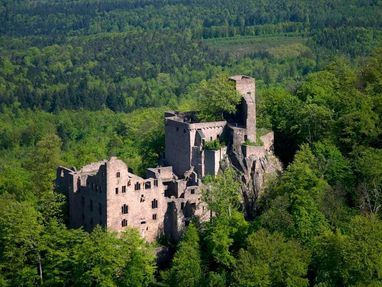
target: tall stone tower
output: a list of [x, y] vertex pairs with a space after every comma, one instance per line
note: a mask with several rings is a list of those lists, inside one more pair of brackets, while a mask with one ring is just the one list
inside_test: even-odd
[[243, 99], [242, 105], [243, 119], [247, 133], [245, 138], [252, 142], [256, 142], [256, 118], [255, 85], [255, 79], [247, 76], [241, 75], [231, 76], [230, 79], [234, 81], [236, 85], [236, 90], [242, 95]]

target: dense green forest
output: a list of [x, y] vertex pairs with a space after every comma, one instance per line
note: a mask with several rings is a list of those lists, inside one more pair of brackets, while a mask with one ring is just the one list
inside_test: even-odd
[[[312, 286], [382, 286], [382, 2], [377, 0], [296, 1], [228, 0], [64, 0], [0, 0], [0, 286]], [[205, 200], [216, 216], [209, 222], [195, 222], [188, 227], [179, 242], [164, 242], [175, 255], [165, 266], [156, 266], [155, 249], [159, 244], [146, 244], [135, 230], [127, 230], [120, 239], [113, 233], [97, 228], [91, 233], [66, 228], [66, 198], [55, 192], [53, 184], [56, 167], [61, 164], [77, 167], [115, 155], [124, 160], [135, 173], [142, 174], [147, 166], [156, 166], [164, 145], [163, 112], [169, 109], [187, 110], [200, 106], [199, 91], [220, 78], [222, 74], [246, 74], [256, 78], [257, 92], [258, 126], [275, 131], [275, 151], [284, 164], [284, 173], [272, 180], [255, 206], [255, 219], [244, 218], [236, 175], [232, 170], [227, 170], [212, 180], [210, 194]]]
[[188, 86], [210, 77], [218, 70], [224, 69], [230, 72], [251, 74], [268, 85], [298, 79], [309, 72], [323, 67], [331, 56], [340, 53], [353, 57], [367, 55], [382, 38], [381, 27], [382, 10], [380, 1], [261, 1], [247, 0], [239, 2], [223, 0], [219, 1], [133, 1], [7, 1], [0, 1], [1, 34], [0, 67], [0, 103], [10, 104], [18, 101], [24, 108], [38, 108], [48, 111], [85, 108], [92, 110], [108, 108], [114, 111], [131, 111], [139, 107], [174, 105], [184, 95]]

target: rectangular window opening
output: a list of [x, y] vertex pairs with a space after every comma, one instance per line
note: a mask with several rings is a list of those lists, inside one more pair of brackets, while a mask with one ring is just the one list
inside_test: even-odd
[[124, 204], [121, 208], [122, 214], [128, 214], [128, 205]]

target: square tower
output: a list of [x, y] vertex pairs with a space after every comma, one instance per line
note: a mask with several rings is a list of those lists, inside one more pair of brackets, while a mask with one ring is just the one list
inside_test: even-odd
[[246, 138], [252, 142], [256, 142], [256, 111], [255, 90], [256, 92], [255, 85], [255, 79], [247, 76], [242, 75], [230, 76], [230, 80], [234, 81], [236, 86], [236, 90], [242, 95], [243, 99], [241, 113], [242, 111], [243, 120], [246, 130]]

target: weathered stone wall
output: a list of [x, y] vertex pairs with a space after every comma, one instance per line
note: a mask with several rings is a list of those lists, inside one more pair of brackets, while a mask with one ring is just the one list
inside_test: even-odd
[[81, 213], [74, 215], [72, 211], [80, 210], [81, 206], [80, 205], [79, 196], [77, 192], [77, 176], [74, 176], [74, 170], [63, 167], [59, 167], [57, 170], [55, 185], [56, 185], [56, 189], [63, 193], [67, 196], [68, 201], [69, 217], [69, 227], [79, 228], [82, 224]]
[[[193, 166], [200, 176], [204, 176], [204, 168], [199, 165], [203, 165], [203, 157], [200, 153], [203, 151], [194, 148], [195, 146], [200, 144], [200, 140], [207, 142], [218, 139], [223, 133], [226, 125], [226, 121], [191, 123], [184, 123], [181, 118], [172, 117], [166, 118], [165, 127], [165, 159], [167, 164], [173, 166], [174, 173], [180, 177]], [[204, 137], [203, 139], [199, 139], [200, 133], [197, 135], [198, 131], [201, 131]]]
[[249, 94], [245, 96], [246, 110], [246, 121], [247, 139], [252, 142], [256, 142], [256, 108], [255, 99]]
[[90, 230], [98, 224], [104, 226], [106, 223], [106, 184], [104, 168], [104, 161], [85, 166], [79, 171], [59, 167], [57, 173], [56, 185], [57, 189], [67, 194], [68, 198], [69, 212], [69, 223], [70, 227], [78, 228], [78, 227], [83, 226], [86, 230]]
[[227, 148], [225, 147], [220, 148], [222, 149], [216, 150], [206, 150], [204, 151], [205, 157], [204, 156], [205, 164], [205, 175], [213, 175], [213, 176], [217, 175], [220, 168], [220, 162], [224, 157], [226, 154]]
[[[225, 131], [226, 121], [218, 121], [216, 122], [201, 123], [191, 124], [190, 127], [190, 137], [194, 139], [194, 145], [192, 148], [192, 160], [191, 164], [195, 167], [195, 171], [198, 173], [199, 177], [204, 177], [206, 174], [205, 158], [205, 154], [203, 148], [204, 143], [220, 139]], [[199, 135], [203, 135], [202, 139]]]
[[229, 132], [229, 146], [230, 146], [232, 151], [236, 153], [240, 153], [241, 151], [241, 147], [245, 140], [246, 130], [246, 129], [230, 125], [228, 128]]
[[173, 179], [174, 175], [172, 166], [166, 166], [164, 167], [148, 168], [146, 174], [146, 178], [153, 178], [160, 179], [163, 181], [168, 181]]
[[101, 164], [97, 172], [91, 171], [88, 173], [77, 173], [78, 179], [82, 183], [78, 190], [78, 197], [76, 201], [80, 206], [78, 210], [73, 210], [70, 216], [74, 219], [77, 215], [77, 219], [78, 221], [78, 216], [81, 210], [81, 218], [77, 223], [76, 221], [76, 226], [81, 225], [87, 230], [91, 230], [98, 224], [102, 226], [106, 226], [106, 218], [107, 214], [106, 209], [106, 181], [105, 164]]
[[[193, 216], [197, 216], [201, 221], [207, 221], [210, 217], [210, 213], [207, 207], [206, 203], [202, 202], [201, 198], [202, 196], [201, 185], [196, 185], [186, 186], [184, 181], [179, 181], [180, 186], [177, 188], [183, 192], [180, 192], [178, 197], [172, 197], [168, 199], [168, 203], [169, 209], [167, 212], [168, 216], [171, 213], [174, 217], [166, 216], [165, 222], [165, 226], [166, 234], [170, 235], [174, 239], [179, 239], [181, 232], [190, 222]], [[167, 218], [170, 222], [166, 221]]]
[[266, 151], [264, 147], [263, 146], [259, 146], [243, 145], [242, 148], [244, 157], [247, 157], [254, 156], [258, 158], [264, 157], [266, 155]]
[[[155, 240], [163, 228], [163, 220], [167, 205], [164, 195], [164, 187], [161, 181], [156, 179], [149, 179], [145, 180], [128, 172], [126, 164], [120, 160], [113, 158], [107, 162], [107, 228], [118, 231], [122, 231], [128, 226], [138, 228], [141, 234], [146, 240], [151, 241]], [[127, 212], [125, 215], [122, 208], [125, 204], [127, 207]], [[123, 226], [122, 221], [127, 219], [127, 226]], [[156, 200], [155, 206], [152, 201]]]
[[[69, 207], [70, 226], [76, 228], [83, 226], [86, 230], [90, 231], [98, 224], [112, 230], [119, 231], [123, 231], [127, 226], [137, 228], [145, 239], [152, 242], [163, 230], [163, 222], [167, 206], [167, 202], [164, 193], [165, 188], [160, 179], [151, 178], [146, 180], [128, 172], [128, 168], [124, 162], [112, 157], [109, 161], [105, 161], [89, 165], [78, 171], [62, 168], [58, 168], [56, 184], [58, 189], [63, 191], [68, 195]], [[122, 210], [124, 205], [126, 205], [126, 209]], [[168, 172], [168, 168], [163, 170]], [[122, 223], [125, 218], [126, 222]]]
[[256, 142], [256, 94], [255, 79], [246, 76], [240, 75], [230, 77], [230, 80], [234, 81], [236, 86], [236, 90], [242, 95], [244, 100], [242, 103], [242, 110], [244, 118], [245, 126], [247, 133], [246, 132], [247, 139], [253, 142]]
[[203, 133], [205, 137], [205, 142], [216, 140], [222, 135], [225, 127], [227, 123], [226, 121], [217, 121], [215, 122], [205, 122], [190, 124], [189, 129], [190, 127], [190, 136], [192, 139], [192, 145], [196, 145], [197, 144], [195, 140], [196, 138], [196, 134], [197, 130], [201, 130]]
[[173, 170], [176, 175], [181, 176], [191, 167], [191, 140], [189, 128], [189, 124], [177, 121], [170, 119], [166, 119], [165, 126], [165, 159], [167, 164], [172, 166]]

